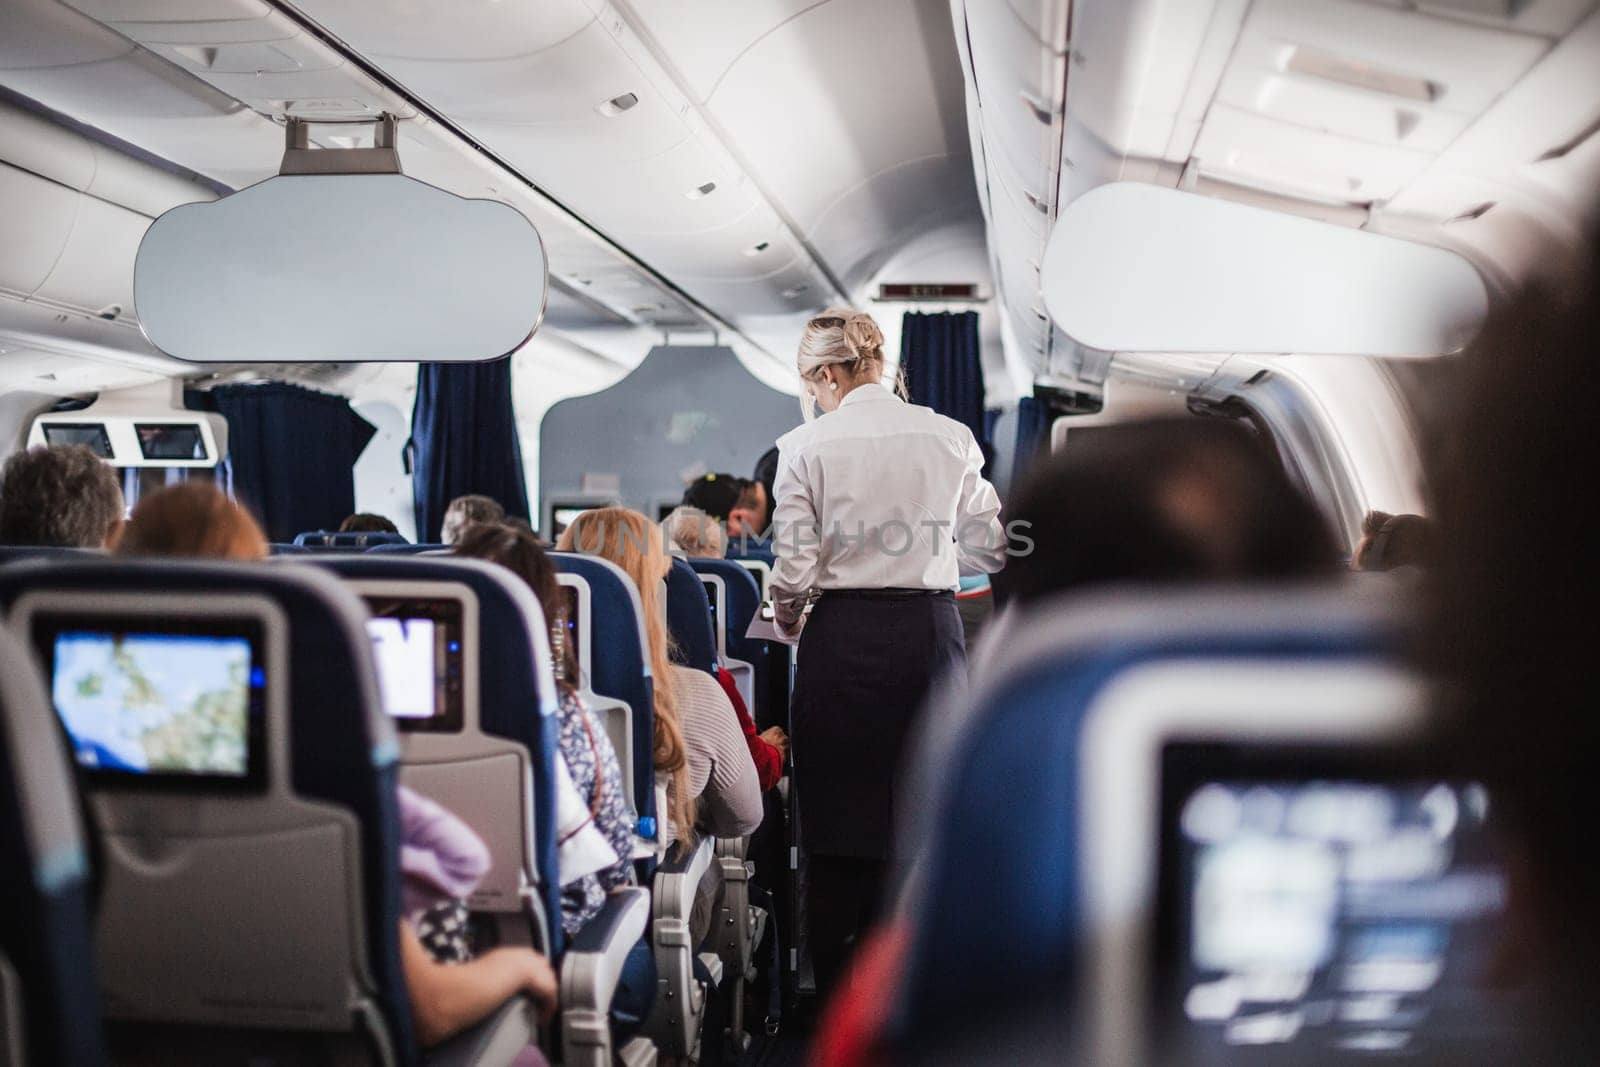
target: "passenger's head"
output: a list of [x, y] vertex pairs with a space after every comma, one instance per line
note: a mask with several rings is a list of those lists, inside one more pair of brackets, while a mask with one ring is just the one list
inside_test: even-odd
[[726, 548], [726, 538], [721, 524], [704, 512], [694, 508], [682, 506], [670, 513], [662, 522], [663, 530], [671, 546], [689, 558], [723, 558]]
[[759, 536], [764, 533], [768, 524], [766, 517], [769, 509], [769, 500], [765, 487], [758, 481], [741, 479], [740, 494], [735, 506], [728, 516], [728, 532], [730, 536]]
[[263, 559], [270, 549], [262, 530], [253, 517], [214, 486], [205, 482], [191, 482], [162, 489], [141, 498], [130, 516], [116, 549], [121, 555], [246, 560]]
[[1459, 362], [1460, 388], [1435, 431], [1432, 484], [1438, 528], [1450, 533], [1437, 541], [1431, 660], [1445, 682], [1436, 740], [1462, 754], [1464, 773], [1484, 781], [1517, 849], [1511, 899], [1544, 992], [1556, 1000], [1566, 1027], [1593, 1047], [1600, 1029], [1590, 1007], [1600, 990], [1592, 965], [1600, 955], [1600, 868], [1596, 850], [1596, 768], [1600, 763], [1600, 694], [1594, 662], [1593, 618], [1600, 599], [1600, 554], [1575, 502], [1587, 493], [1587, 464], [1600, 450], [1600, 422], [1593, 413], [1593, 367], [1600, 345], [1600, 255], [1593, 257], [1590, 275], [1561, 292], [1547, 286], [1524, 293], [1490, 324]]
[[746, 493], [747, 480], [724, 472], [715, 472], [702, 475], [686, 486], [681, 502], [682, 506], [698, 510], [719, 521], [725, 521], [739, 505], [741, 499]]
[[444, 544], [453, 545], [466, 527], [478, 523], [499, 523], [505, 521], [506, 513], [501, 504], [489, 497], [477, 493], [456, 497], [448, 504], [441, 526], [441, 540]]
[[779, 449], [775, 446], [764, 453], [757, 463], [752, 474], [752, 480], [760, 484], [763, 490], [766, 503], [766, 511], [762, 517], [761, 526], [763, 530], [770, 526], [774, 499], [774, 490], [779, 458]]
[[577, 671], [572, 649], [566, 640], [565, 607], [561, 596], [556, 567], [530, 530], [524, 525], [478, 523], [465, 529], [453, 547], [453, 555], [483, 560], [501, 565], [515, 574], [529, 587], [538, 600], [548, 625], [558, 683], [569, 689], [577, 683]]
[[[802, 411], [807, 419], [813, 418], [818, 408], [825, 413], [835, 410], [843, 396], [858, 384], [882, 382], [885, 370], [884, 335], [871, 315], [845, 308], [830, 308], [811, 318], [802, 333], [797, 355], [797, 369], [801, 382]], [[903, 384], [897, 380], [896, 387], [903, 395]]]
[[344, 519], [338, 528], [338, 532], [375, 532], [395, 534], [399, 532], [395, 524], [390, 520], [383, 516], [371, 513], [355, 513]]
[[670, 655], [671, 644], [664, 619], [663, 582], [671, 566], [661, 528], [640, 513], [622, 507], [608, 507], [581, 512], [563, 532], [558, 543], [559, 550], [580, 552], [605, 558], [622, 569], [637, 587], [644, 618], [655, 696], [655, 767], [671, 774], [674, 787], [671, 814], [681, 840], [689, 840], [693, 835], [695, 800], [688, 792], [687, 762], [677, 711]]
[[0, 471], [0, 544], [96, 548], [112, 547], [123, 521], [124, 501], [114, 470], [85, 446], [37, 447], [11, 455]]
[[1354, 554], [1352, 566], [1355, 571], [1382, 572], [1404, 567], [1424, 567], [1430, 564], [1433, 554], [1433, 530], [1431, 521], [1419, 515], [1396, 515], [1374, 510], [1365, 516], [1362, 527], [1362, 538]]
[[1273, 455], [1242, 424], [1216, 419], [1182, 417], [1099, 427], [1058, 454], [1036, 464], [1012, 498], [1006, 514], [1009, 522], [1026, 521], [1030, 526], [1018, 530], [1034, 542], [1032, 552], [1014, 556], [995, 580], [998, 589], [1022, 602], [1098, 584], [1118, 582], [1180, 582], [1283, 578], [1333, 571], [1337, 559], [1330, 531], [1312, 503], [1295, 487]]

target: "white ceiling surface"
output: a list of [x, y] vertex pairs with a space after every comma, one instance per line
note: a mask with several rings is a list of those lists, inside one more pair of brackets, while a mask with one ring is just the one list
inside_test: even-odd
[[[1078, 355], [1035, 316], [1036, 263], [1057, 209], [1101, 183], [1127, 178], [1176, 186], [1184, 172], [1198, 190], [1441, 245], [1464, 253], [1501, 289], [1579, 243], [1600, 179], [1600, 17], [1595, 0], [1535, 0], [1504, 4], [1465, 0], [1076, 0], [1069, 37], [1060, 21], [1062, 2], [952, 0], [958, 21], [965, 15], [978, 104], [973, 132], [990, 222], [990, 244], [1015, 351], [1037, 373], [1075, 373]], [[1055, 168], [1038, 166], [1040, 138], [1060, 136]], [[1028, 100], [1043, 106], [1030, 127]], [[1481, 13], [1499, 6], [1506, 17]]]
[[[865, 285], [892, 253], [919, 234], [977, 215], [951, 26], [945, 8], [917, 0], [654, 0], [428, 5], [411, 0], [300, 0], [298, 7], [588, 220], [752, 336], [783, 335], [773, 354], [787, 362], [795, 315], [844, 300], [861, 302]], [[607, 115], [601, 104], [628, 93], [638, 100], [628, 111]], [[558, 273], [581, 286], [588, 278], [552, 254]]]
[[[0, 85], [189, 170], [236, 188], [275, 175], [283, 149], [283, 128], [265, 114], [300, 113], [322, 117], [375, 115], [379, 109], [412, 116], [404, 103], [257, 0], [80, 0], [78, 7], [108, 20], [105, 25], [55, 0], [8, 0], [0, 6]], [[436, 125], [417, 119], [402, 123], [401, 158], [407, 173], [466, 196], [498, 198], [510, 202], [536, 222], [552, 258], [591, 282], [583, 287], [556, 284], [546, 320], [552, 329], [599, 332], [606, 352], [636, 363], [666, 328], [704, 327], [705, 319], [616, 248]], [[106, 332], [98, 321], [74, 315], [71, 323], [46, 322], [52, 333], [95, 332], [111, 357], [128, 350], [147, 360], [152, 352], [133, 328]], [[76, 390], [118, 387], [126, 382], [76, 368]], [[360, 130], [317, 126], [314, 139], [324, 146], [344, 144]], [[131, 289], [131, 246], [128, 252], [122, 288]], [[253, 64], [265, 74], [239, 73]], [[630, 334], [630, 343], [618, 343], [617, 333]], [[194, 199], [211, 195], [196, 188]], [[325, 381], [338, 378], [324, 368]]]
[[[733, 0], [530, 0], [439, 5], [412, 0], [304, 0], [298, 8], [546, 191], [559, 205], [525, 186], [261, 0], [10, 0], [0, 8], [0, 85], [234, 189], [276, 173], [284, 113], [327, 119], [370, 116], [383, 109], [402, 115], [401, 159], [407, 173], [464, 195], [502, 198], [530, 215], [545, 238], [556, 280], [546, 324], [594, 352], [630, 364], [665, 332], [717, 331], [768, 384], [792, 389], [791, 352], [806, 313], [843, 300], [861, 304], [885, 263], [920, 235], [978, 220], [949, 11], [925, 0], [832, 0], [751, 4]], [[980, 256], [958, 277], [929, 279], [915, 260], [900, 256], [901, 281], [989, 281]], [[638, 257], [734, 327], [732, 332], [681, 299], [615, 246]], [[313, 135], [324, 146], [348, 145], [352, 132], [326, 125]], [[608, 118], [600, 104], [631, 93], [638, 103]]]

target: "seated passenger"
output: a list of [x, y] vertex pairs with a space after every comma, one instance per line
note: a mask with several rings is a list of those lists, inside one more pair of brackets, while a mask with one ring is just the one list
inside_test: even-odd
[[578, 672], [571, 645], [565, 641], [565, 610], [554, 565], [529, 530], [505, 525], [478, 524], [467, 529], [454, 547], [455, 555], [498, 563], [519, 577], [537, 597], [550, 627], [560, 705], [559, 747], [574, 784], [589, 804], [592, 819], [614, 851], [616, 860], [606, 868], [574, 878], [562, 871], [562, 924], [569, 936], [578, 932], [602, 908], [607, 893], [630, 882], [630, 859], [633, 848], [633, 827], [629, 818], [619, 761], [607, 734], [577, 693]]
[[[430, 954], [410, 920], [402, 919], [399, 934], [402, 964], [411, 999], [419, 1042], [432, 1046], [478, 1023], [516, 994], [526, 994], [538, 1004], [545, 1019], [555, 1011], [557, 980], [546, 958], [529, 948], [499, 947], [467, 963], [440, 963]], [[250, 561], [267, 558], [269, 546], [254, 519], [211, 483], [192, 482], [151, 493], [136, 506], [117, 548], [120, 554]], [[421, 871], [427, 870], [437, 890], [464, 897], [476, 882], [471, 872], [479, 866], [472, 831], [444, 809], [402, 789], [398, 796], [401, 812], [401, 873], [414, 889], [408, 896], [408, 912], [422, 902], [414, 892]], [[412, 917], [419, 919], [428, 911], [425, 906]]]
[[124, 502], [115, 471], [85, 446], [37, 447], [13, 454], [0, 470], [0, 545], [100, 548], [113, 548], [123, 522]]
[[780, 450], [775, 445], [759, 458], [752, 474], [751, 481], [759, 487], [762, 507], [755, 524], [758, 530], [764, 532], [770, 529], [774, 502], [774, 486], [776, 478]]
[[128, 520], [116, 549], [119, 554], [133, 556], [156, 556], [232, 560], [256, 560], [268, 557], [269, 545], [258, 523], [249, 513], [211, 483], [195, 481], [160, 489], [141, 498]]
[[663, 844], [694, 839], [697, 807], [701, 826], [716, 836], [734, 838], [752, 833], [761, 823], [762, 807], [758, 778], [734, 710], [717, 682], [707, 673], [672, 664], [668, 655], [669, 638], [660, 599], [664, 594], [664, 578], [671, 564], [659, 528], [638, 512], [616, 507], [585, 511], [561, 534], [560, 549], [602, 556], [621, 567], [637, 586], [642, 604], [652, 673], [655, 681], [656, 767], [667, 779], [667, 809], [670, 815], [663, 830]]
[[1596, 854], [1595, 767], [1600, 755], [1600, 689], [1596, 683], [1592, 619], [1600, 596], [1594, 536], [1573, 506], [1586, 491], [1588, 460], [1600, 451], [1600, 426], [1593, 409], [1594, 358], [1600, 350], [1600, 244], [1588, 249], [1588, 274], [1568, 293], [1542, 287], [1525, 293], [1498, 317], [1451, 370], [1462, 379], [1432, 433], [1438, 443], [1430, 465], [1440, 537], [1427, 646], [1442, 683], [1434, 736], [1437, 747], [1455, 755], [1461, 774], [1486, 783], [1509, 851], [1508, 929], [1502, 970], [1532, 992], [1527, 1063], [1570, 1063], [1588, 1060], [1600, 1045], [1600, 1018], [1593, 1009], [1600, 991], [1594, 963], [1600, 956], [1600, 867]]
[[766, 529], [759, 523], [767, 508], [765, 489], [757, 483], [726, 473], [708, 473], [695, 480], [685, 490], [682, 500], [684, 506], [700, 510], [720, 522], [725, 523], [728, 538], [759, 537]]
[[338, 527], [338, 532], [369, 533], [374, 532], [394, 534], [400, 533], [395, 524], [384, 516], [372, 513], [355, 513], [345, 518]]
[[1364, 572], [1383, 572], [1405, 567], [1425, 567], [1433, 556], [1433, 524], [1425, 517], [1411, 514], [1395, 515], [1375, 510], [1365, 515], [1362, 528], [1362, 539], [1354, 554], [1351, 569]]
[[720, 522], [701, 510], [687, 506], [680, 506], [667, 515], [662, 524], [671, 551], [689, 558], [720, 559], [724, 557], [727, 541]]
[[1005, 569], [992, 578], [998, 596], [1025, 602], [1088, 586], [1118, 582], [1182, 582], [1285, 578], [1334, 572], [1337, 557], [1327, 523], [1266, 448], [1242, 424], [1216, 419], [1177, 417], [1098, 428], [1088, 440], [1035, 465], [1008, 503], [1009, 525], [1032, 541], [1031, 552], [1014, 552]]
[[441, 542], [447, 545], [454, 545], [468, 526], [479, 523], [494, 524], [506, 521], [506, 512], [502, 505], [490, 497], [477, 494], [469, 494], [454, 498], [447, 507], [441, 526]]

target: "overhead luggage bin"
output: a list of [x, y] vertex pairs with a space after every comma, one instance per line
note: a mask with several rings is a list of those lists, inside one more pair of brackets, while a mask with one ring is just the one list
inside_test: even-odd
[[289, 120], [287, 149], [279, 175], [210, 204], [186, 204], [162, 214], [146, 231], [135, 262], [134, 299], [146, 338], [169, 356], [194, 362], [470, 362], [500, 359], [525, 344], [543, 319], [548, 289], [548, 263], [539, 233], [522, 213], [499, 201], [465, 199], [402, 174], [395, 146], [395, 118], [386, 115], [377, 123], [374, 148], [311, 149], [306, 122]]
[[1469, 261], [1448, 250], [1211, 197], [1137, 182], [1116, 182], [1086, 192], [1059, 215], [1040, 274], [1043, 300], [1056, 324], [1078, 343], [1104, 351], [1340, 354], [1345, 355], [1430, 355], [1458, 351], [1472, 338], [1488, 309], [1484, 281]]

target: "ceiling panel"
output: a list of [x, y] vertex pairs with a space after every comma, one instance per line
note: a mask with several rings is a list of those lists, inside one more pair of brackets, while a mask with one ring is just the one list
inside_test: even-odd
[[[709, 112], [783, 210], [847, 286], [858, 284], [872, 271], [867, 259], [903, 236], [912, 212], [930, 206], [945, 212], [977, 213], [964, 112], [964, 95], [947, 6], [904, 0], [834, 0], [798, 15], [748, 49], [726, 73], [708, 104]], [[882, 41], [904, 40], [903, 48], [885, 50]]]

